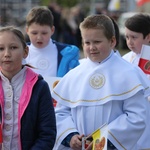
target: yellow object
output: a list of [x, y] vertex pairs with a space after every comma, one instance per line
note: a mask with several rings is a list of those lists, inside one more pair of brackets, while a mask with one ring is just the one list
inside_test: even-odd
[[99, 143], [100, 136], [101, 134], [100, 129], [98, 129], [92, 134], [93, 140], [93, 146], [92, 150], [96, 150], [96, 144]]

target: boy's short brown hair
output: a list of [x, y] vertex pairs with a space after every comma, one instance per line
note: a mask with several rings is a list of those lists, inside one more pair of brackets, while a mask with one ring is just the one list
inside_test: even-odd
[[107, 15], [101, 14], [93, 14], [95, 15], [91, 15], [85, 18], [83, 22], [80, 23], [80, 29], [82, 33], [82, 29], [98, 29], [103, 30], [104, 34], [105, 35], [107, 39], [111, 39], [114, 35], [115, 37], [115, 31], [114, 26], [112, 21]]
[[47, 8], [49, 7], [43, 6], [36, 6], [32, 8], [28, 13], [26, 17], [26, 25], [29, 27], [32, 23], [36, 23], [40, 25], [47, 25], [51, 27], [53, 27], [54, 18], [53, 17], [52, 12]]

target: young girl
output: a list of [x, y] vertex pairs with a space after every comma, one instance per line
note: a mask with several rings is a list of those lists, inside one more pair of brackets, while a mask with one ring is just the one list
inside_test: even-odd
[[[69, 72], [64, 76], [53, 90], [52, 97], [58, 102], [55, 110], [56, 114], [57, 132], [57, 139], [55, 145], [55, 149], [60, 150], [64, 148], [65, 150], [70, 149], [81, 150], [82, 145], [81, 140], [83, 136], [87, 136], [106, 123], [108, 126], [108, 149], [129, 150], [139, 150], [146, 146], [144, 142], [140, 147], [137, 143], [144, 131], [146, 125], [146, 120], [149, 119], [147, 114], [147, 102], [146, 97], [150, 94], [149, 85], [147, 85], [147, 81], [149, 81], [144, 74], [136, 69], [134, 66], [122, 59], [119, 55], [115, 53], [113, 49], [116, 44], [115, 31], [112, 20], [107, 15], [90, 15], [80, 25], [84, 51], [86, 52], [87, 58], [84, 62]], [[150, 133], [146, 133], [147, 139], [150, 137]]]
[[35, 73], [27, 66], [22, 64], [22, 60], [26, 58], [28, 54], [28, 48], [26, 45], [24, 37], [22, 33], [18, 29], [9, 26], [0, 28], [0, 90], [0, 112], [2, 123], [1, 127], [2, 129], [3, 145], [2, 143], [4, 149], [13, 150], [30, 150], [28, 149], [37, 150], [49, 150], [53, 148], [55, 142], [56, 134], [56, 128], [55, 115], [49, 88], [47, 83], [43, 80], [42, 76]]

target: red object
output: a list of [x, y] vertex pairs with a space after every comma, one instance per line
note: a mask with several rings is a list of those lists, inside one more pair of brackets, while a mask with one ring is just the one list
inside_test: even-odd
[[3, 143], [2, 132], [1, 123], [0, 126], [0, 144]]
[[87, 148], [89, 145], [90, 144], [85, 144], [85, 148]]
[[53, 106], [56, 107], [57, 101], [55, 99], [51, 99], [53, 100]]
[[150, 60], [145, 60], [147, 59], [140, 58], [139, 65], [139, 67], [145, 72], [143, 73], [150, 74]]
[[141, 6], [146, 3], [149, 2], [150, 2], [150, 0], [138, 0], [137, 2], [137, 6]]
[[145, 74], [150, 74], [150, 46], [146, 45], [142, 45], [141, 54], [141, 55], [138, 66], [142, 69]]

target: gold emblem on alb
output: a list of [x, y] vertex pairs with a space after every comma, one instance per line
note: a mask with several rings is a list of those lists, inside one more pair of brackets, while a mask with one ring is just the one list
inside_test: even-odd
[[100, 74], [101, 73], [97, 73], [93, 75], [90, 77], [90, 84], [93, 88], [97, 89], [101, 88], [104, 84], [105, 83], [105, 79], [104, 75]]

